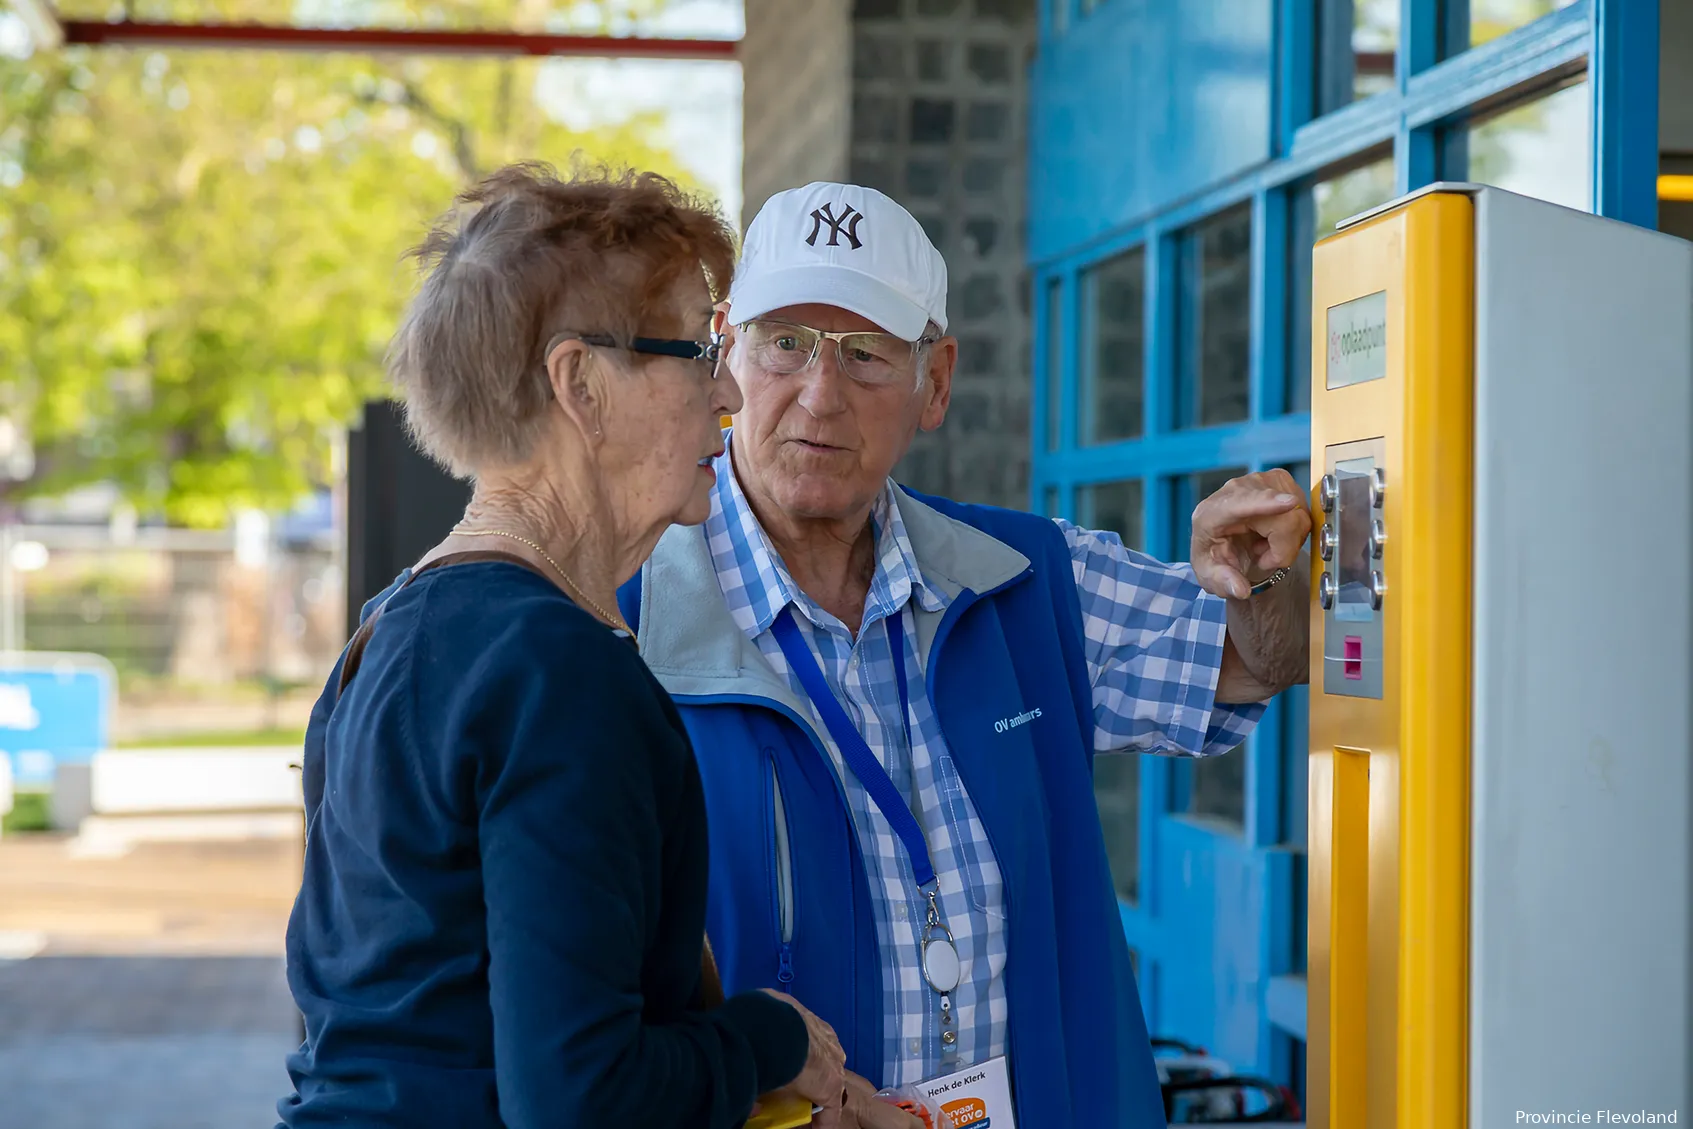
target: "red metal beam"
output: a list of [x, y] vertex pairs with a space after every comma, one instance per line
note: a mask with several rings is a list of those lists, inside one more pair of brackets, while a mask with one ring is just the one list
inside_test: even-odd
[[66, 44], [126, 47], [170, 47], [371, 52], [418, 54], [429, 53], [494, 56], [578, 56], [705, 60], [732, 60], [735, 56], [738, 39], [672, 39], [586, 35], [561, 35], [479, 30], [412, 30], [381, 28], [316, 28], [253, 24], [206, 24], [61, 20]]

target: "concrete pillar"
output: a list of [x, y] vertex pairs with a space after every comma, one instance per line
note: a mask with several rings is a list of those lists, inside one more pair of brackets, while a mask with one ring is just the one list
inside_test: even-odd
[[811, 181], [844, 181], [848, 170], [851, 86], [851, 7], [848, 0], [745, 0], [745, 31], [739, 52], [743, 73], [743, 230], [773, 193]]

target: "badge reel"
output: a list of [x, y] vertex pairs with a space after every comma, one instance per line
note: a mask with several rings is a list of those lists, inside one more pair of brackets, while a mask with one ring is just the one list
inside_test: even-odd
[[925, 890], [928, 901], [928, 908], [921, 953], [924, 976], [930, 987], [940, 996], [943, 1028], [942, 1041], [948, 1048], [956, 1044], [957, 1034], [953, 1027], [953, 1014], [950, 995], [958, 988], [961, 977], [961, 963], [953, 936], [939, 914], [935, 889]]

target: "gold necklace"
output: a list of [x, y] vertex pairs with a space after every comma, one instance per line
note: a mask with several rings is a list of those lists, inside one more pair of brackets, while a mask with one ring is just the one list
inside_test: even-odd
[[608, 613], [584, 591], [580, 585], [536, 542], [516, 534], [501, 530], [473, 531], [454, 529], [453, 535], [468, 537], [501, 536], [511, 539], [527, 546], [540, 555], [560, 577], [573, 595], [579, 598], [604, 621], [616, 628], [629, 634], [632, 639], [636, 639], [635, 633], [621, 617]]

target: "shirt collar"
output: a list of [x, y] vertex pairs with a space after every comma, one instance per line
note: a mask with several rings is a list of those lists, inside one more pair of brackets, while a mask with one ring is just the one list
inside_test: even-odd
[[[791, 604], [817, 627], [841, 629], [839, 620], [816, 604], [798, 588], [758, 522], [734, 471], [731, 450], [733, 432], [726, 432], [724, 453], [715, 460], [716, 483], [712, 493], [712, 508], [706, 530], [718, 579], [736, 623], [750, 639], [767, 632], [784, 608]], [[896, 487], [890, 478], [873, 504], [871, 518], [876, 534], [876, 565], [866, 602], [864, 626], [898, 612], [912, 597], [925, 612], [941, 612], [950, 603], [948, 594], [924, 577], [892, 493]]]

